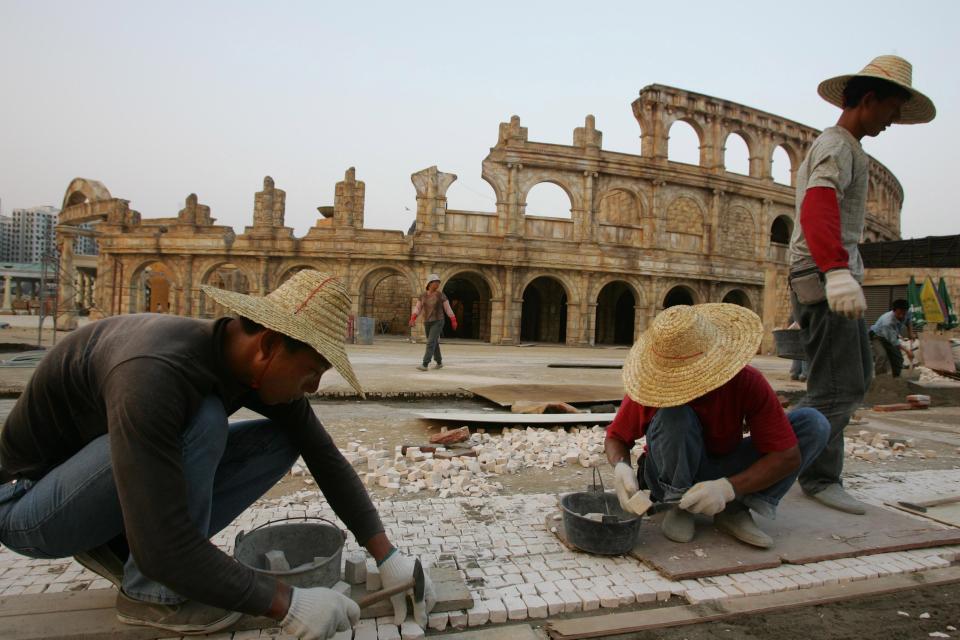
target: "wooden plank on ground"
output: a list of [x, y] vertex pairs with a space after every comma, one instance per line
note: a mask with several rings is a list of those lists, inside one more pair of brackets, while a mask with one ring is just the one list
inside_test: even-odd
[[[0, 639], [9, 640], [150, 640], [171, 636], [170, 632], [123, 624], [117, 620], [114, 606], [117, 592], [113, 589], [99, 589], [66, 593], [8, 596], [0, 598]], [[436, 589], [437, 601], [434, 611], [441, 612], [473, 608], [473, 599], [460, 573], [455, 569], [431, 567], [427, 569]], [[271, 619], [245, 616], [232, 627], [232, 631], [277, 627], [278, 623]], [[366, 618], [392, 614], [392, 607], [388, 599], [361, 611], [361, 617]], [[359, 593], [366, 594], [365, 588], [358, 585], [351, 595], [356, 599]]]
[[[515, 625], [503, 626], [497, 625], [489, 628], [466, 631], [443, 635], [443, 640], [543, 640], [546, 634], [538, 633], [529, 625], [523, 624], [513, 624]], [[432, 631], [429, 635], [433, 636]]]
[[571, 414], [567, 413], [547, 414], [522, 414], [498, 412], [468, 411], [431, 411], [415, 413], [419, 417], [425, 419], [461, 423], [476, 423], [514, 425], [529, 425], [533, 426], [542, 425], [581, 424], [607, 424], [614, 419], [616, 413], [583, 413]]
[[625, 397], [622, 385], [538, 384], [503, 384], [472, 387], [464, 387], [465, 390], [505, 407], [511, 406], [517, 401], [522, 400], [534, 402], [565, 402], [571, 404], [619, 402]]
[[866, 515], [852, 515], [833, 510], [803, 495], [798, 487], [794, 487], [782, 501], [775, 520], [756, 517], [757, 524], [774, 539], [774, 547], [768, 550], [758, 549], [741, 543], [714, 528], [710, 520], [698, 516], [696, 536], [692, 543], [680, 544], [666, 539], [659, 531], [662, 515], [645, 518], [641, 528], [639, 543], [631, 554], [672, 579], [688, 579], [741, 572], [767, 567], [776, 566], [780, 563], [801, 564], [833, 559], [960, 543], [960, 529], [909, 517], [900, 512], [868, 505]]
[[714, 621], [739, 615], [776, 612], [799, 607], [819, 605], [863, 597], [882, 595], [920, 587], [960, 582], [960, 566], [861, 581], [740, 598], [734, 598], [698, 604], [553, 621], [546, 623], [550, 637], [561, 640], [609, 636], [662, 628]]

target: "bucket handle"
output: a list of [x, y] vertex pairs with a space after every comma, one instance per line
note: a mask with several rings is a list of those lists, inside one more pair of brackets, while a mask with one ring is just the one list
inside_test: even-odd
[[243, 530], [239, 531], [235, 537], [234, 545], [234, 549], [236, 549], [245, 536], [261, 528], [275, 524], [291, 522], [310, 521], [320, 521], [329, 525], [336, 529], [341, 535], [345, 542], [347, 538], [347, 533], [341, 529], [333, 522], [328, 519], [318, 516], [305, 516], [289, 516], [273, 520], [270, 520], [255, 527], [248, 532]]

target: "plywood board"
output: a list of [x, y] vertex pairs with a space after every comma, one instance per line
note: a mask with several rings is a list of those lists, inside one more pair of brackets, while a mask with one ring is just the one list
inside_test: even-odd
[[533, 402], [565, 402], [571, 404], [621, 402], [625, 393], [621, 385], [538, 384], [505, 384], [470, 387], [463, 387], [467, 391], [502, 406], [508, 407], [521, 400]]
[[950, 372], [955, 372], [956, 368], [950, 343], [948, 339], [944, 337], [935, 335], [920, 335], [920, 350], [921, 360], [924, 366], [931, 369], [935, 369], [944, 370]]
[[466, 411], [433, 411], [431, 412], [419, 412], [414, 415], [424, 419], [461, 423], [480, 423], [510, 425], [532, 425], [591, 424], [608, 424], [615, 418], [616, 413], [540, 414], [520, 414], [500, 412]]
[[551, 621], [547, 622], [547, 630], [552, 638], [562, 640], [619, 635], [656, 629], [708, 622], [740, 615], [777, 612], [800, 607], [828, 604], [857, 598], [883, 595], [922, 587], [960, 582], [960, 568], [950, 567], [914, 573], [861, 581], [739, 598], [731, 598], [695, 605], [689, 605]]
[[774, 547], [768, 550], [758, 549], [739, 542], [714, 528], [708, 519], [698, 519], [696, 538], [691, 543], [679, 544], [666, 539], [659, 530], [662, 514], [645, 519], [642, 526], [640, 542], [631, 554], [672, 579], [686, 579], [741, 572], [778, 565], [782, 563], [801, 564], [838, 558], [960, 543], [960, 529], [912, 518], [896, 511], [868, 505], [866, 514], [862, 516], [847, 514], [828, 508], [802, 494], [795, 486], [781, 503], [776, 520], [755, 517], [758, 525], [774, 539]]
[[[76, 592], [0, 597], [0, 636], [5, 640], [148, 640], [169, 637], [170, 632], [119, 623], [116, 617], [115, 604], [117, 592], [111, 588]], [[440, 612], [472, 608], [473, 600], [460, 573], [455, 569], [433, 567], [426, 569], [433, 580], [438, 600], [433, 611]], [[276, 620], [245, 616], [232, 627], [232, 631], [278, 627]], [[362, 611], [361, 617], [365, 618], [391, 614], [392, 607], [388, 599]], [[365, 587], [354, 587], [366, 595]]]

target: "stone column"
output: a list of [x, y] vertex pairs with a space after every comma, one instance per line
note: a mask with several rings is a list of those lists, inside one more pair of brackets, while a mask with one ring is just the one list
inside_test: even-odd
[[193, 279], [193, 254], [186, 254], [182, 256], [184, 264], [183, 271], [183, 291], [184, 301], [182, 310], [184, 315], [188, 317], [193, 317], [193, 297], [195, 289]]
[[502, 317], [501, 344], [515, 344], [519, 342], [519, 336], [514, 334], [513, 311], [514, 302], [513, 298], [514, 276], [514, 268], [509, 266], [505, 268], [505, 274], [502, 307]]
[[12, 312], [11, 302], [11, 298], [12, 276], [8, 274], [9, 275], [5, 275], [5, 282], [3, 298], [3, 303], [1, 311], [6, 312]]
[[75, 269], [74, 264], [73, 235], [64, 232], [58, 228], [57, 233], [60, 249], [60, 273], [58, 297], [57, 322], [57, 330], [74, 330], [77, 326], [76, 292], [74, 284]]

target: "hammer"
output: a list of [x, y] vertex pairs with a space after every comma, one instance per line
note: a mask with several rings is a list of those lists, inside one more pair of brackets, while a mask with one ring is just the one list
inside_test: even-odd
[[425, 580], [424, 573], [420, 559], [416, 558], [412, 577], [396, 586], [371, 593], [358, 599], [357, 603], [361, 609], [367, 608], [371, 605], [412, 588], [414, 602], [423, 600], [425, 589]]

